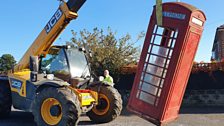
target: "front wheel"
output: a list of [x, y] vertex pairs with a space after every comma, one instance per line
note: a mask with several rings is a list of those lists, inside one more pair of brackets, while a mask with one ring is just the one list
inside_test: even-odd
[[77, 125], [79, 117], [81, 113], [80, 105], [78, 100], [76, 96], [70, 89], [65, 87], [61, 88], [51, 87], [47, 87], [38, 93], [34, 101], [33, 108], [33, 113], [35, 121], [36, 122], [38, 126], [44, 126], [48, 125], [53, 126], [55, 125], [60, 126], [72, 126]]
[[11, 93], [10, 85], [5, 81], [2, 81], [1, 79], [0, 84], [0, 118], [5, 118], [9, 116], [11, 111], [12, 102]]
[[[111, 86], [102, 85], [100, 88], [99, 96], [98, 101], [98, 105], [94, 106], [88, 113], [87, 111], [87, 115], [93, 122], [100, 123], [105, 123], [109, 122], [113, 120], [120, 115], [120, 114], [122, 110], [122, 101], [121, 96], [117, 90]], [[94, 86], [96, 87], [92, 87], [89, 89], [96, 91], [98, 90], [98, 86]]]

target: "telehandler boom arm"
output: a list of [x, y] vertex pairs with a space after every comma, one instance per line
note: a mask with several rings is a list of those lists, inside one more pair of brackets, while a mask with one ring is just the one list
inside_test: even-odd
[[30, 56], [38, 56], [42, 54], [46, 54], [50, 47], [53, 43], [55, 40], [65, 28], [69, 23], [72, 19], [76, 19], [78, 15], [77, 14], [78, 11], [82, 6], [85, 2], [87, 0], [69, 0], [67, 3], [63, 1], [61, 3], [58, 9], [41, 32], [36, 39], [32, 44], [28, 50], [26, 52], [22, 58], [14, 68], [14, 71], [20, 71], [29, 67], [29, 60]]

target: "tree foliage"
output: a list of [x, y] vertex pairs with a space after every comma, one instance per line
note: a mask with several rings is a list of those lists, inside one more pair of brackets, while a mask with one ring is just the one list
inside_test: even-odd
[[16, 63], [16, 62], [14, 58], [11, 54], [3, 54], [0, 58], [0, 73], [5, 73], [12, 68], [12, 65], [13, 67]]
[[103, 74], [103, 70], [107, 69], [111, 72], [110, 73], [114, 78], [114, 79], [116, 83], [119, 78], [119, 76], [121, 71], [121, 67], [122, 67], [128, 64], [135, 63], [136, 63], [140, 53], [140, 48], [136, 46], [136, 42], [137, 42], [146, 35], [142, 32], [140, 33], [136, 41], [132, 40], [130, 35], [128, 34], [124, 35], [123, 37], [117, 38], [116, 33], [109, 28], [108, 28], [106, 32], [102, 29], [94, 28], [91, 32], [85, 29], [79, 32], [79, 34], [76, 32], [72, 31], [73, 36], [71, 40], [71, 42], [67, 42], [67, 44], [72, 44], [79, 47], [84, 47], [89, 50], [93, 51], [93, 56], [90, 60], [92, 71], [94, 71], [98, 76]]

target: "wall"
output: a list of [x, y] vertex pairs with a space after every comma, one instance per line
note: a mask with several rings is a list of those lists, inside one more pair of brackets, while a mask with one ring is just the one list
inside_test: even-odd
[[[184, 98], [182, 104], [184, 106], [224, 106], [224, 72], [222, 71], [214, 71], [210, 73], [208, 72], [199, 72], [191, 74], [187, 87]], [[122, 75], [122, 76], [118, 84], [114, 85], [119, 91], [121, 94], [123, 100], [124, 106], [127, 104], [130, 93], [130, 91], [132, 87], [134, 79], [134, 74], [125, 74], [127, 75]]]
[[224, 106], [224, 89], [218, 89], [212, 90], [212, 89], [210, 90], [187, 90], [185, 93], [184, 99], [182, 103], [182, 106], [218, 106], [216, 107], [220, 106]]

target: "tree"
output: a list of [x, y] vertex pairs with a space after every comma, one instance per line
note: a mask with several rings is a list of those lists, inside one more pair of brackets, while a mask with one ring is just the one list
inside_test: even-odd
[[12, 68], [12, 65], [13, 67], [16, 63], [16, 62], [14, 58], [11, 54], [3, 54], [0, 58], [0, 73], [5, 73]]
[[78, 47], [84, 47], [88, 50], [91, 50], [93, 53], [93, 57], [89, 59], [91, 64], [92, 71], [96, 73], [98, 75], [102, 75], [104, 70], [107, 69], [109, 70], [111, 75], [114, 77], [115, 83], [119, 80], [119, 78], [121, 71], [120, 71], [123, 66], [133, 63], [136, 63], [139, 58], [140, 52], [140, 48], [136, 46], [136, 42], [137, 42], [146, 35], [142, 32], [140, 33], [136, 41], [132, 41], [131, 36], [128, 34], [122, 37], [118, 38], [116, 36], [116, 32], [113, 32], [109, 27], [105, 33], [103, 29], [94, 28], [92, 32], [88, 31], [85, 29], [81, 31], [80, 31], [78, 35], [77, 32], [72, 31], [73, 37], [71, 38], [71, 42], [67, 42], [67, 44], [71, 44]]

